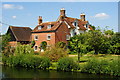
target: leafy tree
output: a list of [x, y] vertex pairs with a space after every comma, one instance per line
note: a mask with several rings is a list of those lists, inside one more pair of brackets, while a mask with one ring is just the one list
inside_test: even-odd
[[92, 25], [90, 25], [94, 31], [96, 28], [96, 27]]
[[111, 54], [119, 54], [120, 56], [120, 33], [118, 32], [114, 34], [111, 38], [111, 43], [110, 41], [111, 46], [109, 50]]
[[102, 44], [104, 40], [103, 38], [104, 36], [101, 31], [97, 30], [90, 32], [89, 33], [89, 39], [87, 39], [87, 41], [88, 45], [89, 45], [95, 50], [95, 54], [99, 54], [97, 53], [100, 52], [101, 47], [102, 49]]
[[89, 47], [85, 44], [86, 42], [87, 36], [84, 34], [79, 34], [81, 35], [77, 35], [75, 36], [70, 38], [70, 40], [68, 44], [68, 48], [69, 48], [71, 55], [73, 53], [77, 53], [78, 55], [78, 61], [80, 61], [80, 57], [82, 54], [83, 53], [87, 52], [87, 47]]
[[111, 30], [107, 30], [103, 32], [107, 35], [113, 35], [115, 33]]
[[8, 44], [8, 43], [11, 39], [11, 38], [10, 34], [4, 34], [6, 35], [2, 35], [2, 50], [6, 49], [5, 48]]

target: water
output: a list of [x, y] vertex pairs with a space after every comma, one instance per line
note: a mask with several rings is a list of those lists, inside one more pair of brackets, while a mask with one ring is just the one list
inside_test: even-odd
[[50, 70], [46, 70], [32, 69], [19, 68], [13, 67], [7, 67], [3, 66], [2, 69], [2, 78], [118, 78], [116, 77], [111, 76], [107, 75], [99, 75], [91, 74], [76, 72], [66, 72], [60, 71]]

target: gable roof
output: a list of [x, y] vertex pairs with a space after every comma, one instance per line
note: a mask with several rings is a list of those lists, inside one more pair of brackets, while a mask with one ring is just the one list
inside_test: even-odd
[[[31, 32], [43, 32], [50, 31], [54, 31], [58, 28], [61, 23], [59, 21], [55, 21], [53, 22], [49, 22], [41, 23], [41, 24], [36, 26], [34, 30]], [[50, 28], [52, 29], [47, 29], [48, 24], [49, 25], [54, 25]], [[43, 28], [39, 30], [38, 29], [39, 26], [43, 26]]]
[[30, 38], [32, 29], [28, 27], [19, 27], [13, 26], [9, 26], [9, 28], [12, 32], [12, 33], [16, 39], [16, 41], [30, 41]]
[[[64, 22], [64, 20], [66, 24], [70, 26], [70, 28], [75, 28], [75, 26], [71, 23], [75, 22], [76, 19], [78, 22], [79, 31], [80, 30], [85, 30], [83, 31], [87, 30], [86, 27], [83, 26], [89, 22], [87, 21], [83, 21], [80, 19], [69, 17], [65, 16], [63, 19], [63, 16], [60, 15], [57, 20], [58, 21], [50, 22], [45, 22], [40, 24], [36, 26], [32, 32], [51, 32], [52, 30], [52, 32], [56, 30], [58, 28], [61, 23], [59, 22]], [[48, 24], [49, 25], [53, 25], [51, 29], [47, 29]], [[42, 29], [38, 30], [39, 25], [40, 26], [42, 26]], [[89, 26], [89, 29], [92, 30], [92, 27]]]

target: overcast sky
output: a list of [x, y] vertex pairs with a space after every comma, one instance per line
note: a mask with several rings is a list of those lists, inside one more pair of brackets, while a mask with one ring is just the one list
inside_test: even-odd
[[[108, 0], [110, 1], [117, 1], [115, 2], [72, 2], [73, 1], [79, 1], [77, 0], [70, 0], [71, 2], [8, 2], [5, 0], [6, 2], [3, 2], [2, 5], [2, 22], [10, 25], [19, 26], [28, 26], [32, 28], [33, 30], [38, 23], [37, 18], [38, 20], [38, 16], [42, 16], [44, 22], [52, 21], [56, 21], [58, 17], [60, 14], [60, 10], [61, 8], [65, 8], [66, 12], [66, 15], [69, 17], [80, 18], [80, 13], [83, 13], [83, 11], [86, 15], [86, 20], [88, 20], [90, 24], [91, 24], [97, 27], [98, 26], [102, 27], [100, 28], [105, 28], [106, 26], [110, 26], [107, 28], [112, 29], [116, 32], [118, 31], [118, 0]], [[6, 33], [8, 26], [3, 24], [2, 27], [2, 33]], [[108, 1], [107, 0], [103, 0], [106, 1]], [[10, 0], [12, 1], [14, 0]]]

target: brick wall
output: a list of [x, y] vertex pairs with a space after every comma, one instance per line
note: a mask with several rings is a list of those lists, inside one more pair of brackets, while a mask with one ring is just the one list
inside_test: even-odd
[[[47, 43], [47, 45], [54, 45], [55, 43], [55, 33], [53, 32], [49, 32], [51, 33], [32, 33], [32, 40], [34, 40], [34, 36], [37, 35], [38, 36], [38, 40], [35, 40], [35, 42], [36, 44], [34, 45], [40, 47], [41, 42], [46, 41]], [[49, 40], [47, 40], [47, 35], [50, 34], [51, 35], [51, 39]], [[41, 50], [39, 49], [38, 47], [37, 51]]]
[[68, 42], [66, 39], [66, 35], [70, 35], [70, 31], [65, 23], [63, 22], [57, 30], [55, 34], [55, 41], [56, 43], [62, 41], [66, 43]]

